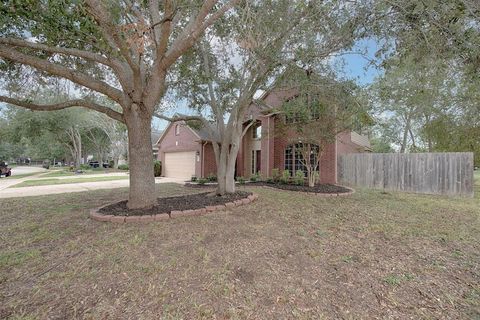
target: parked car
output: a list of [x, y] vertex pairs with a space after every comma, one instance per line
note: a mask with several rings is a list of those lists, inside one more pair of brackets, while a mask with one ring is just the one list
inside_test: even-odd
[[90, 167], [94, 168], [98, 168], [100, 167], [100, 163], [97, 161], [89, 161], [88, 163]]
[[6, 178], [7, 177], [11, 176], [11, 168], [8, 167], [8, 164], [2, 161], [0, 163], [0, 178], [3, 174]]

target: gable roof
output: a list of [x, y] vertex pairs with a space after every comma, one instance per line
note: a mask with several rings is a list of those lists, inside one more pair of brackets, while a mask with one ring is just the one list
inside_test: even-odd
[[[184, 125], [184, 127], [188, 128], [195, 136], [197, 136], [200, 141], [211, 141], [213, 140], [210, 135], [209, 130], [203, 126], [200, 128], [195, 128], [191, 126], [187, 125], [189, 124], [182, 120], [178, 120], [180, 121], [170, 122], [168, 125], [161, 133], [156, 141], [156, 145], [160, 144], [161, 141], [172, 125], [175, 124], [180, 123]], [[217, 132], [216, 131], [212, 124], [211, 129], [213, 132]], [[217, 137], [215, 137], [215, 142], [221, 140]], [[176, 114], [180, 117], [186, 115]]]
[[151, 140], [153, 145], [156, 146], [158, 143], [159, 138], [162, 136], [164, 131], [162, 131], [152, 130], [151, 135]]

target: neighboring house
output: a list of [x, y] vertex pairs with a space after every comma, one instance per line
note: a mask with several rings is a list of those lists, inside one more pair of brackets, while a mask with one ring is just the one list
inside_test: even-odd
[[[245, 126], [254, 121], [243, 138], [238, 155], [236, 169], [236, 176], [249, 177], [253, 174], [260, 174], [264, 177], [272, 176], [272, 169], [277, 168], [281, 171], [288, 169], [294, 175], [296, 170], [305, 170], [300, 160], [295, 158], [294, 144], [289, 144], [294, 133], [282, 135], [274, 128], [278, 121], [285, 121], [283, 116], [271, 111], [280, 106], [285, 100], [294, 96], [290, 90], [279, 90], [265, 93], [261, 98], [263, 106], [253, 105], [245, 120]], [[158, 141], [158, 157], [162, 162], [163, 176], [185, 179], [189, 179], [193, 176], [200, 177], [206, 177], [211, 174], [216, 174], [215, 157], [210, 137], [204, 129], [199, 130], [188, 126], [183, 120], [169, 124]], [[336, 141], [326, 146], [320, 161], [320, 174], [319, 179], [321, 183], [337, 183], [337, 158], [339, 154], [369, 151], [370, 147], [368, 138], [355, 132], [346, 132], [338, 135]]]

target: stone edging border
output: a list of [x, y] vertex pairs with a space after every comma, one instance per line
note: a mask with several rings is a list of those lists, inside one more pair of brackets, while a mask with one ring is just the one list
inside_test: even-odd
[[283, 189], [267, 186], [259, 186], [267, 189], [274, 190], [278, 190], [290, 192], [300, 193], [317, 196], [318, 197], [325, 197], [323, 198], [332, 197], [342, 197], [349, 196], [355, 193], [355, 190], [349, 187], [344, 186], [340, 186], [349, 190], [349, 192], [339, 193], [326, 193], [308, 192], [291, 190]]
[[233, 201], [234, 202], [228, 202], [222, 205], [208, 206], [198, 209], [182, 210], [184, 211], [176, 210], [172, 211], [169, 213], [162, 213], [154, 215], [132, 216], [123, 216], [105, 215], [100, 213], [100, 210], [111, 204], [108, 204], [98, 208], [90, 209], [89, 217], [93, 220], [102, 222], [125, 223], [150, 222], [163, 220], [167, 220], [173, 218], [187, 216], [196, 216], [218, 211], [222, 211], [231, 208], [248, 204], [258, 199], [258, 195], [254, 193], [245, 198]]

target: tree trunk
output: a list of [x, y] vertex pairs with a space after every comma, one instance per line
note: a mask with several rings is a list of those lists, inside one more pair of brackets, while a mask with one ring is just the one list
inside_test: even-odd
[[407, 116], [407, 117], [404, 130], [403, 135], [401, 146], [400, 153], [405, 153], [406, 151], [408, 137], [408, 133], [410, 129], [410, 116]]
[[151, 115], [145, 115], [135, 110], [139, 107], [132, 106], [132, 110], [125, 115], [126, 124], [128, 129], [128, 135], [129, 141], [128, 148], [129, 160], [130, 182], [129, 198], [126, 206], [130, 209], [137, 209], [150, 208], [156, 203], [155, 184], [152, 156], [151, 129]]
[[217, 195], [223, 195], [227, 193], [234, 193], [236, 189], [235, 188], [235, 170], [236, 160], [238, 153], [238, 148], [237, 144], [234, 143], [230, 144], [225, 144], [220, 147], [218, 151], [220, 153], [218, 158], [219, 160], [217, 164], [217, 177], [218, 185], [216, 191]]
[[308, 186], [310, 187], [314, 187], [315, 185], [315, 170], [311, 168], [309, 169], [311, 170], [307, 170], [308, 180]]
[[115, 156], [113, 159], [114, 165], [112, 166], [116, 169], [118, 169], [119, 156]]

